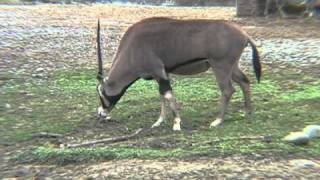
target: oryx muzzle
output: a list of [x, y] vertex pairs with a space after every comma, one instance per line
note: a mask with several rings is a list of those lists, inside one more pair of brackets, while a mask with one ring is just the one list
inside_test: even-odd
[[98, 23], [97, 35], [99, 68], [98, 75], [99, 84], [97, 88], [101, 103], [100, 114], [107, 115], [126, 91], [128, 87], [136, 81], [141, 78], [149, 80], [154, 80], [158, 82], [161, 102], [161, 112], [158, 121], [153, 124], [153, 127], [159, 126], [165, 117], [165, 104], [168, 104], [174, 115], [174, 130], [180, 130], [180, 125], [181, 119], [179, 113], [179, 108], [173, 95], [169, 77], [170, 73], [183, 75], [187, 75], [199, 73], [206, 71], [211, 68], [215, 74], [219, 86], [221, 90], [221, 110], [216, 120], [210, 126], [217, 126], [223, 122], [226, 110], [230, 99], [235, 90], [232, 85], [232, 81], [239, 83], [244, 95], [246, 112], [251, 113], [250, 85], [249, 81], [245, 74], [240, 70], [238, 65], [239, 59], [245, 47], [249, 44], [251, 45], [253, 54], [253, 66], [256, 77], [259, 82], [261, 74], [261, 68], [258, 51], [251, 38], [242, 30], [236, 25], [230, 22], [215, 20], [178, 20], [167, 18], [147, 18], [131, 26], [124, 35], [120, 42], [118, 50], [115, 56], [107, 78], [103, 78], [102, 57], [100, 43], [100, 24]]

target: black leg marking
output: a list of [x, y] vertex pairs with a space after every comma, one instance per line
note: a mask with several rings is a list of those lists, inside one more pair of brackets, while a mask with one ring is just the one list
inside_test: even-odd
[[172, 89], [170, 83], [170, 82], [171, 81], [162, 79], [158, 81], [159, 87], [159, 91], [161, 95], [164, 95], [167, 91], [171, 91]]

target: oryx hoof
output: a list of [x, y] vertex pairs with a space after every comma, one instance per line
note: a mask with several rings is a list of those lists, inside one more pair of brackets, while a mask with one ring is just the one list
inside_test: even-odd
[[246, 111], [244, 114], [245, 119], [250, 120], [252, 116], [252, 111]]
[[247, 109], [240, 110], [241, 114], [242, 112], [242, 117], [244, 117], [246, 119], [250, 119], [250, 118], [252, 115], [252, 111]]
[[223, 122], [224, 121], [220, 118], [218, 118], [210, 124], [210, 128], [219, 127], [217, 126], [222, 126]]
[[181, 131], [181, 129], [180, 124], [174, 124], [173, 127], [173, 131]]
[[156, 128], [160, 126], [163, 121], [163, 118], [160, 117], [151, 127], [152, 128]]
[[181, 121], [180, 117], [176, 117], [174, 120], [173, 131], [181, 131], [181, 128], [180, 123]]
[[111, 117], [110, 116], [104, 117], [100, 117], [102, 116], [98, 117], [98, 122], [101, 123], [106, 123], [110, 121], [111, 121]]
[[159, 127], [161, 125], [158, 123], [154, 123], [151, 127], [152, 129], [155, 128]]

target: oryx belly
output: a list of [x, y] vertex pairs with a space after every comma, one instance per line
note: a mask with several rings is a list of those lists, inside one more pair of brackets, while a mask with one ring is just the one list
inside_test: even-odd
[[189, 75], [196, 74], [207, 71], [208, 70], [210, 66], [208, 62], [205, 60], [201, 60], [203, 61], [199, 61], [186, 64], [179, 66], [178, 66], [171, 71], [170, 73], [182, 75]]

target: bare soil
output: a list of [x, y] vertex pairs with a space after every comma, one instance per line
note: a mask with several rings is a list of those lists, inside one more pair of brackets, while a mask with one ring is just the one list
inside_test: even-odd
[[315, 168], [298, 168], [292, 165], [290, 160], [283, 158], [270, 156], [266, 157], [258, 155], [254, 156], [236, 156], [208, 158], [204, 158], [189, 160], [163, 159], [151, 160], [143, 160], [139, 159], [110, 161], [106, 162], [62, 166], [48, 165], [19, 165], [4, 171], [4, 177], [31, 178], [41, 179], [46, 177], [50, 177], [54, 179], [303, 179], [314, 180], [319, 179], [319, 169]]
[[[97, 19], [101, 19], [103, 26], [118, 26], [123, 27], [123, 31], [130, 25], [142, 19], [155, 16], [168, 17], [180, 19], [221, 19], [233, 21], [239, 24], [252, 36], [256, 38], [265, 38], [265, 39], [278, 37], [283, 38], [299, 38], [303, 37], [316, 38], [320, 38], [319, 24], [319, 20], [302, 18], [289, 19], [257, 17], [240, 18], [235, 16], [235, 8], [231, 7], [192, 8], [188, 7], [181, 8], [177, 7], [136, 6], [99, 5], [86, 6], [84, 5], [39, 5], [35, 6], [24, 6], [20, 7], [8, 6], [0, 7], [2, 12], [2, 18], [9, 18], [16, 17], [15, 21], [7, 21], [7, 25], [15, 25], [32, 27], [54, 25], [58, 26], [85, 27], [96, 27]], [[10, 15], [14, 12], [14, 16]]]

